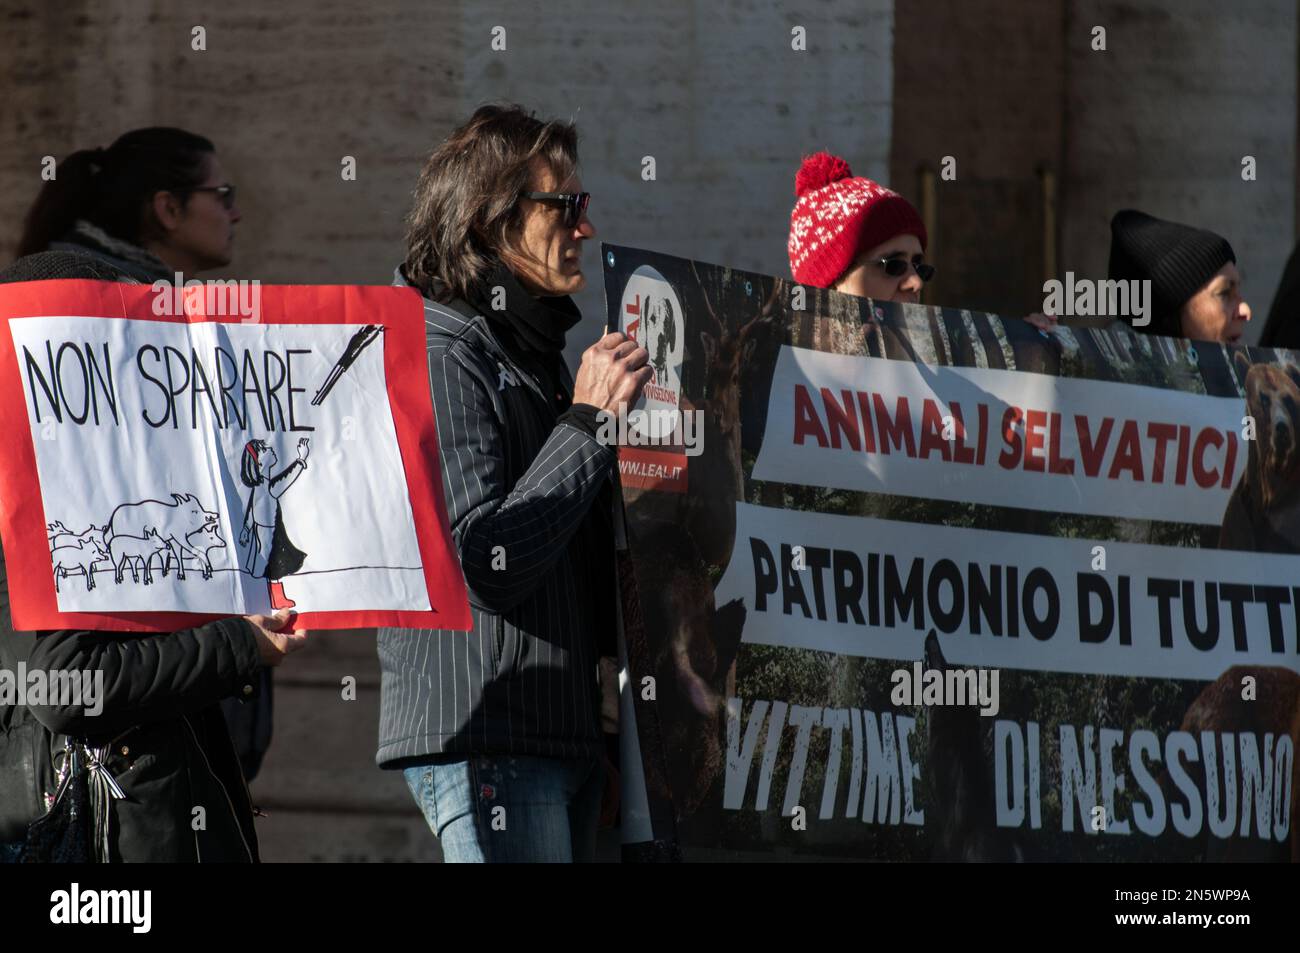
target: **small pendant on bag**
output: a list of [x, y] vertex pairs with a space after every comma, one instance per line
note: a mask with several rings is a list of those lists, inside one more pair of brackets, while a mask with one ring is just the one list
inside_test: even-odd
[[45, 813], [48, 814], [52, 809], [70, 774], [71, 748], [69, 743], [61, 753], [63, 756], [62, 763], [57, 772], [55, 779], [54, 792], [44, 792], [43, 798], [45, 805]]

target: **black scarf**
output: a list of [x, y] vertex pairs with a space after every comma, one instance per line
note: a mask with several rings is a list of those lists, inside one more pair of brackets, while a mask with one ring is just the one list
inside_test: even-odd
[[[531, 351], [559, 353], [563, 351], [566, 333], [581, 320], [581, 313], [570, 297], [533, 297], [501, 261], [497, 261], [494, 267], [471, 294], [469, 302], [482, 313], [507, 325], [524, 348]], [[492, 305], [501, 303], [502, 296], [504, 307], [499, 310]], [[493, 290], [499, 287], [505, 292], [500, 296]]]

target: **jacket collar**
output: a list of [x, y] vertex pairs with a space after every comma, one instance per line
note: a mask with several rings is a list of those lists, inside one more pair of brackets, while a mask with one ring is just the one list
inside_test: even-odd
[[153, 254], [145, 249], [113, 236], [86, 220], [78, 218], [70, 231], [58, 241], [51, 244], [51, 248], [57, 250], [75, 250], [89, 253], [105, 261], [138, 280], [144, 282], [165, 281], [170, 282], [174, 280], [174, 271]]
[[[559, 354], [563, 351], [566, 333], [581, 321], [581, 312], [569, 296], [539, 298], [530, 294], [504, 265], [498, 260], [477, 291], [471, 292], [468, 300], [455, 298], [444, 304], [469, 319], [480, 313], [498, 328], [508, 329], [523, 351]], [[394, 284], [410, 286], [399, 264], [394, 275]]]
[[[458, 316], [467, 326], [481, 320], [487, 323], [484, 337], [493, 360], [505, 363], [545, 407], [552, 406], [546, 389], [520, 361], [517, 353], [513, 353], [512, 342], [518, 342], [520, 348], [527, 348], [525, 342], [519, 340], [519, 336], [509, 332], [510, 324], [491, 309], [482, 310], [460, 298], [454, 298], [444, 303], [440, 303], [427, 296], [408, 281], [403, 271], [403, 266], [399, 265], [394, 271], [393, 285], [412, 288], [421, 294], [425, 304], [426, 315], [432, 309], [439, 314], [438, 322], [441, 326], [453, 315]], [[563, 358], [556, 352], [562, 366]]]

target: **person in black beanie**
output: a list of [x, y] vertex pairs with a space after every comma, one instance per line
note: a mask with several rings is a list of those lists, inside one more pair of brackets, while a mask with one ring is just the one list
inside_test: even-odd
[[1151, 322], [1143, 326], [1132, 326], [1135, 331], [1172, 337], [1233, 343], [1241, 339], [1252, 311], [1241, 295], [1241, 280], [1233, 250], [1227, 239], [1207, 230], [1160, 219], [1133, 209], [1117, 211], [1111, 222], [1112, 239], [1108, 271], [1110, 280], [1149, 280], [1151, 284]]

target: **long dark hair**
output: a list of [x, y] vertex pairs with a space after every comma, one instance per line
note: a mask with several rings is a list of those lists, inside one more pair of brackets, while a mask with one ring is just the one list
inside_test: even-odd
[[[562, 183], [577, 168], [577, 129], [572, 123], [556, 120], [542, 121], [516, 104], [489, 104], [482, 106], [428, 157], [419, 177], [407, 223], [406, 279], [426, 295], [446, 302], [454, 297], [466, 298], [481, 287], [495, 260], [508, 245], [508, 233], [523, 222], [518, 196], [529, 188], [533, 161], [542, 158]], [[443, 283], [435, 292], [434, 281]]]
[[159, 191], [177, 192], [188, 202], [188, 191], [203, 184], [207, 157], [215, 152], [214, 144], [204, 137], [175, 128], [153, 127], [127, 132], [106, 149], [81, 150], [71, 154], [56, 166], [56, 177], [45, 183], [28, 213], [18, 249], [19, 257], [44, 250], [70, 230], [77, 219], [86, 220], [113, 236], [139, 246], [153, 228], [150, 208], [153, 195]]

